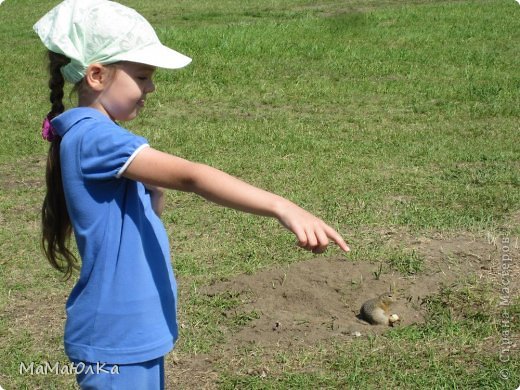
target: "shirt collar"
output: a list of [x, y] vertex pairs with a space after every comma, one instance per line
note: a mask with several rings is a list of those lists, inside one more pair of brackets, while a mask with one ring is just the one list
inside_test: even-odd
[[114, 123], [110, 118], [98, 110], [90, 107], [78, 107], [66, 111], [50, 121], [55, 130], [57, 134], [62, 138], [75, 124], [84, 119], [90, 118], [98, 120], [106, 121]]

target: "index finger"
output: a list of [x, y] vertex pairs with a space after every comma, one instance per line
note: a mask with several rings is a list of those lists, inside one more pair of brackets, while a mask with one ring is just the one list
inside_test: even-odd
[[327, 225], [326, 226], [325, 230], [327, 235], [327, 236], [333, 240], [344, 252], [349, 252], [350, 250], [349, 246], [348, 246], [339, 233], [334, 230], [334, 229]]

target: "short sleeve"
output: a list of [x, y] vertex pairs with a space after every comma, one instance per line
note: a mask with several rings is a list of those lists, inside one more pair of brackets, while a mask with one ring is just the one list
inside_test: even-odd
[[149, 146], [146, 139], [131, 133], [115, 124], [104, 128], [91, 129], [83, 134], [80, 147], [80, 166], [82, 174], [85, 179], [96, 180], [102, 180], [118, 178], [122, 175], [132, 160], [145, 147]]

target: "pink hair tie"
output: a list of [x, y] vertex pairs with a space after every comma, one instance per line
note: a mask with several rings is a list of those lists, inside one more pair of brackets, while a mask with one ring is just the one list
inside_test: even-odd
[[56, 132], [50, 121], [48, 115], [44, 120], [43, 122], [41, 131], [43, 139], [48, 141], [51, 142], [54, 138], [56, 136]]

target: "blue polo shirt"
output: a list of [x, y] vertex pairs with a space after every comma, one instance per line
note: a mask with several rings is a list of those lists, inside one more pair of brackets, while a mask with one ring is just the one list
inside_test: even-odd
[[150, 192], [140, 183], [121, 176], [133, 158], [148, 145], [146, 139], [135, 135], [121, 127], [99, 111], [91, 108], [81, 107], [66, 111], [51, 121], [61, 138], [60, 155], [65, 199], [82, 263], [79, 278], [66, 302], [65, 353], [73, 360], [127, 364], [147, 361], [164, 355], [172, 349], [178, 334], [176, 318], [177, 289], [170, 259], [168, 238], [164, 226], [152, 208]]

